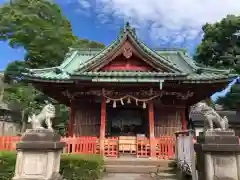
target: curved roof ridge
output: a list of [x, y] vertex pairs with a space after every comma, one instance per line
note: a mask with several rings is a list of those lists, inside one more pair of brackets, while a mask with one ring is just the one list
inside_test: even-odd
[[182, 52], [185, 50], [182, 48], [163, 48], [160, 47], [156, 48], [150, 48], [153, 50], [158, 52], [158, 51], [162, 52], [163, 51], [175, 51], [173, 52], [178, 51], [176, 52], [180, 51]]
[[147, 46], [144, 42], [139, 39], [134, 37], [136, 42], [140, 43], [138, 44], [144, 46], [143, 48], [145, 48], [151, 51], [158, 56], [162, 58], [162, 60], [166, 61], [172, 65], [175, 65], [171, 63], [173, 62], [170, 61], [166, 58], [160, 55], [155, 51]]
[[79, 47], [81, 48], [75, 47], [73, 47], [69, 48], [69, 49], [77, 51], [100, 51], [106, 48], [108, 46], [101, 48], [85, 48]]
[[188, 56], [187, 57], [184, 53], [183, 55], [183, 52], [177, 52], [184, 61], [191, 67], [195, 70], [197, 70], [199, 68], [195, 63], [195, 61]]
[[157, 50], [149, 47], [137, 37], [135, 30], [131, 28], [129, 24], [126, 24], [117, 37], [112, 43], [103, 48], [69, 48], [69, 51], [60, 66], [50, 67], [52, 68], [30, 69], [24, 76], [28, 79], [36, 81], [49, 81], [73, 82], [75, 79], [91, 81], [95, 79], [92, 78], [98, 78], [98, 74], [91, 69], [98, 66], [109, 56], [110, 56], [109, 52], [116, 52], [126, 40], [129, 40], [136, 49], [144, 58], [149, 59], [154, 66], [165, 69], [169, 72], [156, 72], [152, 71], [148, 72], [120, 72], [122, 71], [117, 72], [113, 71], [109, 72], [104, 72], [100, 71], [101, 78], [106, 78], [108, 82], [115, 80], [121, 82], [142, 82], [141, 79], [145, 82], [156, 82], [161, 79], [172, 80], [179, 80], [185, 83], [200, 83], [221, 82], [225, 82], [235, 75], [227, 74], [227, 70], [222, 70], [198, 66], [198, 64], [181, 49], [177, 48], [160, 48]]
[[44, 72], [47, 72], [52, 70], [56, 70], [54, 69], [61, 67], [59, 66], [56, 66], [47, 68], [31, 69], [27, 68], [25, 69], [28, 70], [30, 72], [42, 72], [40, 71]]
[[[107, 55], [104, 53], [103, 52], [109, 49], [117, 47], [128, 37], [134, 42], [136, 42], [136, 45], [140, 47], [139, 48], [143, 50], [143, 52], [147, 53], [147, 55], [152, 56], [154, 61], [159, 64], [160, 62], [154, 59], [157, 58], [163, 63], [163, 65], [168, 69], [172, 69], [175, 71], [179, 71], [179, 70], [174, 64], [170, 62], [165, 58], [159, 55], [154, 51], [149, 48], [142, 42], [137, 39], [136, 34], [134, 34], [128, 29], [124, 29], [126, 30], [121, 30], [124, 32], [121, 32], [117, 39], [106, 48], [98, 53], [97, 55], [93, 57], [84, 64], [85, 65], [77, 70], [80, 70], [86, 68], [90, 63], [94, 63], [94, 62], [97, 58], [101, 60], [102, 58], [103, 57]], [[98, 58], [97, 56], [101, 54], [103, 55]]]
[[231, 69], [219, 69], [212, 67], [200, 67], [201, 70], [202, 68], [202, 70], [216, 73], [221, 73], [225, 72], [226, 73], [230, 73], [231, 71]]
[[114, 40], [112, 43], [100, 51], [94, 56], [85, 62], [84, 66], [75, 70], [75, 71], [80, 70], [85, 67], [89, 65], [89, 64], [94, 62], [96, 59], [97, 58], [99, 58], [96, 56], [99, 56], [105, 52], [106, 51], [107, 51], [112, 48], [112, 45], [113, 47], [118, 40]]
[[[69, 53], [70, 56], [63, 61], [59, 67], [62, 69], [64, 68], [69, 64], [70, 64], [73, 59], [78, 55], [78, 51], [73, 51], [75, 50], [71, 51], [68, 53], [67, 52], [67, 56]], [[74, 52], [72, 53], [70, 55], [70, 52]]]
[[[130, 37], [134, 39], [135, 43], [136, 41], [137, 43], [142, 49], [147, 51], [146, 53], [149, 55], [155, 57], [153, 58], [157, 58], [163, 62], [161, 63], [167, 64], [165, 65], [170, 66], [167, 68], [172, 68], [178, 71], [180, 70], [176, 67], [176, 65], [174, 64], [166, 58], [160, 55], [155, 51], [147, 46], [146, 44], [136, 37], [136, 35], [132, 35], [130, 31]], [[150, 53], [151, 52], [153, 53]]]

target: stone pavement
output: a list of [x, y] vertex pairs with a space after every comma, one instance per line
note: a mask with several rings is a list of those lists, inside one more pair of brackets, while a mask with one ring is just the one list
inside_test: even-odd
[[174, 171], [174, 167], [170, 166], [173, 161], [166, 160], [152, 159], [131, 158], [127, 157], [122, 157], [118, 159], [105, 159], [105, 168], [106, 172], [104, 178], [103, 176], [102, 180], [176, 180], [176, 172]]
[[106, 173], [102, 180], [152, 180], [151, 176], [149, 175], [151, 174], [143, 174], [127, 173], [108, 173], [107, 175]]
[[167, 175], [163, 174], [156, 176], [153, 175], [156, 173], [146, 174], [129, 173], [128, 173], [109, 173], [105, 174], [105, 175], [102, 180], [177, 180], [176, 177], [172, 177], [171, 175], [167, 174], [165, 174]]

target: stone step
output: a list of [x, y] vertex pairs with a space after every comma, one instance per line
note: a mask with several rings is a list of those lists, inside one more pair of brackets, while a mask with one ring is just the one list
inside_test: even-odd
[[105, 169], [107, 173], [139, 173], [144, 174], [156, 172], [165, 172], [173, 170], [171, 169], [173, 168], [165, 167], [159, 167], [148, 165], [149, 166], [143, 165], [105, 165]]
[[136, 158], [131, 160], [127, 159], [109, 159], [105, 160], [105, 165], [129, 165], [138, 166], [136, 165], [143, 166], [149, 166], [166, 167], [170, 167], [173, 162], [175, 161], [169, 160], [159, 160], [143, 159], [136, 159]]
[[156, 173], [150, 173], [151, 176], [153, 180], [179, 180], [178, 176], [174, 173], [169, 173], [160, 172]]
[[132, 173], [108, 173], [104, 175], [102, 179], [103, 180], [152, 180], [152, 176], [151, 178], [150, 174], [146, 174]]

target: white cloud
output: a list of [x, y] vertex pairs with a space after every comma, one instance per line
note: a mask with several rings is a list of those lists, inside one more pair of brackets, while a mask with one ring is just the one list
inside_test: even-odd
[[190, 27], [195, 26], [201, 25], [206, 22], [213, 22], [225, 16], [230, 13], [236, 14], [240, 14], [240, 5], [239, 0], [184, 0], [130, 0], [98, 0], [95, 2], [103, 4], [109, 13], [113, 13], [117, 16], [118, 15], [122, 15], [126, 17], [130, 17], [142, 21], [152, 21], [156, 23], [164, 24], [167, 28], [172, 29], [178, 29], [186, 25]]
[[[228, 14], [240, 15], [240, 1], [238, 0], [166, 0], [96, 0], [94, 3], [96, 7], [96, 12], [100, 14], [105, 17], [108, 16], [125, 19], [130, 21], [134, 26], [138, 27], [138, 31], [140, 35], [148, 35], [150, 31], [149, 37], [155, 42], [159, 42], [159, 40], [166, 42], [170, 41], [174, 44], [180, 44], [186, 41], [198, 40], [201, 39], [201, 33], [200, 33], [202, 25], [207, 22], [211, 23], [220, 20]], [[174, 42], [172, 37], [175, 37]], [[88, 0], [89, 3], [93, 1]], [[147, 29], [148, 33], [145, 33]]]
[[81, 6], [84, 8], [89, 9], [91, 6], [90, 2], [86, 0], [78, 0], [78, 2], [80, 5]]

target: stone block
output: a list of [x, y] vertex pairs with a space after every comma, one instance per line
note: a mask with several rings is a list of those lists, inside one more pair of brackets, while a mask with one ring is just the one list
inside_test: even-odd
[[223, 132], [217, 131], [219, 132], [210, 132], [203, 134], [197, 139], [197, 143], [194, 147], [197, 154], [197, 160], [198, 180], [240, 180], [240, 147], [238, 138], [231, 132]]
[[235, 132], [232, 130], [209, 130], [205, 132], [204, 131], [202, 135], [209, 136], [235, 136]]
[[66, 143], [60, 142], [60, 136], [54, 132], [44, 129], [39, 130], [28, 130], [23, 136], [21, 142], [17, 144], [17, 161], [16, 163], [14, 180], [56, 180], [62, 177], [59, 174], [60, 163], [60, 159], [63, 147], [64, 147]]

